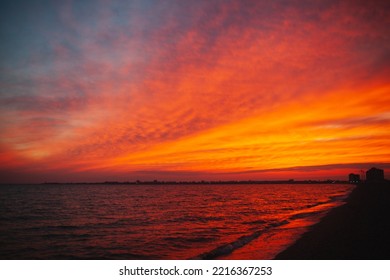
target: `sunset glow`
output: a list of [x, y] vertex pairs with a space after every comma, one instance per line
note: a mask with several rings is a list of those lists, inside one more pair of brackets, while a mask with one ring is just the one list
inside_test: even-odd
[[34, 4], [29, 1], [12, 1], [1, 8], [0, 167], [1, 182], [88, 181], [114, 180], [291, 179], [345, 179], [349, 172], [358, 172], [374, 165], [385, 169], [387, 175], [390, 168], [390, 31], [389, 5], [384, 1], [259, 1], [67, 1]]

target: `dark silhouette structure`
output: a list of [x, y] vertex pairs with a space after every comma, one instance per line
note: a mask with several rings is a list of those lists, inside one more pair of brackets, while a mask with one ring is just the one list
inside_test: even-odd
[[360, 175], [351, 173], [350, 175], [349, 173], [349, 182], [353, 184], [359, 183], [360, 181]]
[[372, 182], [373, 181], [384, 181], [384, 170], [373, 167], [367, 171], [366, 172], [366, 181]]

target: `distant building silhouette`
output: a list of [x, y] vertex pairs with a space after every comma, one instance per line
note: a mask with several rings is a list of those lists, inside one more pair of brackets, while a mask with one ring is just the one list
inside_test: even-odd
[[359, 183], [360, 181], [360, 175], [351, 173], [350, 175], [349, 173], [349, 182], [352, 183]]
[[367, 171], [366, 172], [366, 181], [383, 181], [384, 179], [384, 170], [373, 167]]

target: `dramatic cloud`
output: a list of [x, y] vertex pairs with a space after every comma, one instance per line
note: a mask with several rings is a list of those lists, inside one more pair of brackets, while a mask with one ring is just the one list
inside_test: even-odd
[[[355, 163], [390, 163], [389, 147], [390, 95], [389, 75], [390, 17], [386, 1], [228, 1], [65, 1], [61, 2], [43, 1], [36, 5], [26, 1], [4, 2], [1, 15], [0, 110], [0, 154], [2, 161], [0, 169], [22, 175], [15, 181], [44, 180], [93, 180], [97, 178], [120, 178], [137, 179], [222, 177], [227, 179], [236, 174], [257, 174], [258, 178], [302, 176], [310, 177], [310, 166], [335, 166], [334, 174], [327, 167], [325, 177], [341, 176], [336, 164], [350, 165], [352, 171]], [[261, 170], [273, 170], [274, 174], [268, 176]]]

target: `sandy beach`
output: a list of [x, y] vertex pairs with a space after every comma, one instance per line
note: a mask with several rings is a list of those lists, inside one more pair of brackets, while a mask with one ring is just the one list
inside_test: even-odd
[[350, 259], [353, 260], [361, 260], [390, 259], [390, 181], [384, 181], [382, 182], [376, 182], [362, 183], [355, 188], [347, 199], [347, 203], [330, 211], [320, 222], [315, 225], [291, 246], [277, 255], [274, 259], [284, 259], [321, 260], [325, 259], [338, 260]]

